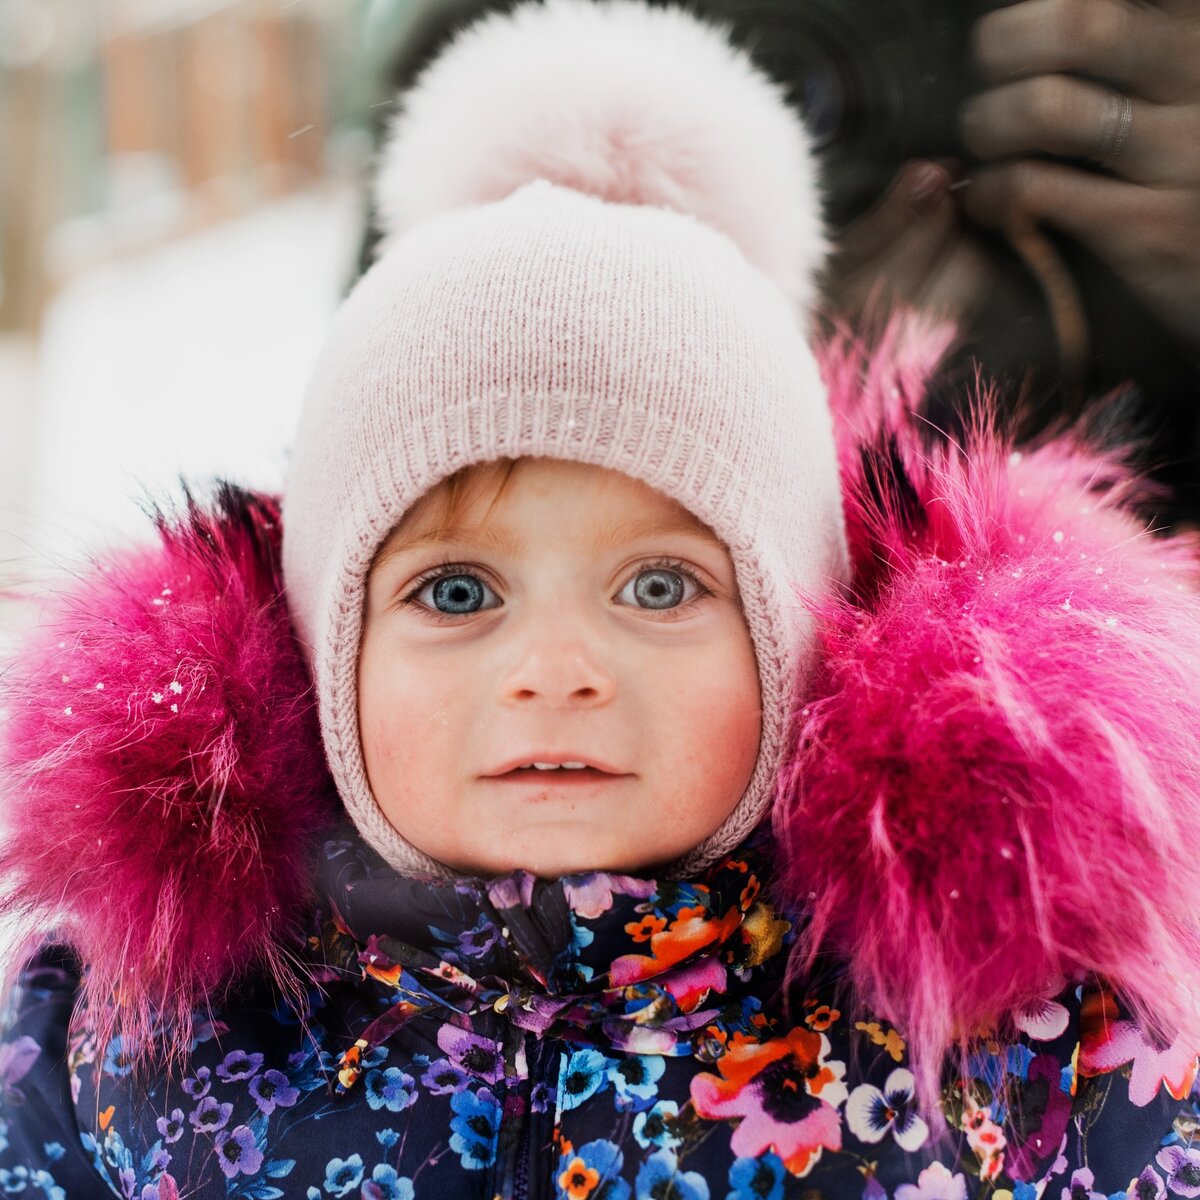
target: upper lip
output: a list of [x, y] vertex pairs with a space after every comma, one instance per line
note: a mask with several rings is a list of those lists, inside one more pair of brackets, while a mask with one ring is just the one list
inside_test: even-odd
[[529, 753], [514, 757], [494, 770], [485, 773], [485, 777], [497, 777], [535, 762], [560, 764], [568, 762], [575, 763], [581, 762], [594, 769], [611, 775], [621, 775], [626, 773], [590, 754], [577, 752], [542, 751]]

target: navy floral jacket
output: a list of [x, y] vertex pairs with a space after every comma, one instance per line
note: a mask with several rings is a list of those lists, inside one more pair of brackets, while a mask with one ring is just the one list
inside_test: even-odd
[[836, 967], [784, 989], [786, 952], [804, 915], [777, 912], [762, 885], [770, 870], [763, 846], [750, 844], [693, 881], [659, 881], [595, 873], [546, 882], [521, 872], [488, 881], [420, 882], [397, 876], [348, 829], [326, 844], [321, 874], [325, 910], [314, 921], [307, 951], [314, 980], [305, 1021], [271, 995], [248, 992], [236, 1005], [198, 1021], [191, 1059], [172, 1075], [143, 1076], [131, 1068], [119, 1039], [100, 1049], [85, 1012], [74, 1014], [79, 967], [69, 951], [52, 945], [27, 966], [0, 1045], [0, 1194], [27, 1197], [203, 1197], [401, 1200], [824, 1200], [964, 1200], [971, 1195], [1007, 1200], [1200, 1197], [1195, 1054], [1150, 1043], [1102, 984], [1074, 985], [1024, 1017], [1018, 1041], [1002, 1045], [983, 1034], [965, 1072], [946, 1068], [940, 1133], [917, 1109], [903, 1032], [880, 1014], [849, 1013], [841, 1002]]

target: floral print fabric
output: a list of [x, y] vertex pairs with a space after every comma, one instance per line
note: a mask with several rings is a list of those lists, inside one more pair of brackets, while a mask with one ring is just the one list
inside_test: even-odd
[[787, 951], [804, 917], [777, 912], [763, 886], [770, 866], [762, 848], [750, 844], [694, 881], [656, 881], [595, 873], [546, 882], [522, 873], [487, 881], [421, 882], [397, 877], [349, 831], [328, 843], [321, 872], [325, 908], [315, 921], [306, 952], [314, 982], [303, 1021], [270, 995], [251, 992], [199, 1023], [190, 1060], [176, 1074], [138, 1075], [119, 1041], [99, 1048], [83, 1014], [67, 1037], [79, 967], [65, 950], [49, 949], [27, 969], [0, 1047], [0, 1195], [177, 1197], [430, 1199], [471, 1197], [552, 1200], [833, 1200], [961, 1200], [978, 1195], [1004, 1200], [1087, 1200], [1126, 1195], [1153, 1200], [1200, 1196], [1196, 1055], [1191, 1047], [1153, 1044], [1102, 985], [1071, 986], [1021, 1017], [1019, 1038], [1003, 1045], [984, 1030], [965, 1073], [947, 1068], [938, 1121], [918, 1110], [904, 1034], [881, 1014], [852, 1013], [839, 994], [837, 970], [784, 987]]

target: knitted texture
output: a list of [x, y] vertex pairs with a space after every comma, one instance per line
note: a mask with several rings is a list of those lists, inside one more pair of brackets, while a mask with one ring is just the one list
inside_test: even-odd
[[[383, 816], [369, 790], [358, 733], [357, 674], [365, 579], [378, 548], [417, 498], [460, 468], [504, 458], [543, 456], [612, 468], [657, 489], [705, 521], [729, 548], [757, 658], [763, 713], [759, 756], [748, 788], [724, 826], [673, 869], [696, 871], [742, 840], [771, 803], [793, 687], [802, 681], [814, 634], [804, 598], [825, 591], [848, 570], [831, 415], [794, 297], [750, 261], [736, 239], [677, 207], [687, 194], [645, 171], [639, 192], [620, 203], [542, 178], [526, 182], [504, 198], [428, 216], [396, 235], [337, 316], [306, 398], [285, 495], [284, 571], [294, 623], [311, 655], [327, 757], [345, 806], [367, 840], [396, 869], [443, 876], [448, 870], [407, 843]], [[454, 106], [424, 111], [422, 137], [440, 120], [444, 138], [454, 138]], [[678, 144], [634, 151], [616, 141], [609, 152], [686, 159]], [[615, 8], [655, 30], [663, 14], [626, 2]], [[741, 89], [749, 68], [728, 45], [731, 88]], [[797, 201], [798, 188], [779, 188], [773, 198], [780, 214]], [[807, 162], [801, 127], [792, 117], [797, 160]], [[563, 26], [561, 14], [593, 6], [559, 3], [547, 10]], [[604, 106], [597, 100], [582, 125], [601, 120]], [[620, 103], [619, 71], [609, 89], [610, 106]], [[525, 143], [541, 145], [538, 128], [529, 123]], [[816, 225], [816, 198], [809, 190], [811, 224]]]

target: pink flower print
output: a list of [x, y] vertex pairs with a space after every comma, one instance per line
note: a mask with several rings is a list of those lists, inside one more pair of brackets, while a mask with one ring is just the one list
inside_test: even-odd
[[917, 1184], [902, 1184], [896, 1189], [895, 1200], [966, 1200], [966, 1183], [965, 1176], [961, 1174], [952, 1174], [946, 1166], [939, 1162], [934, 1162], [920, 1172]]
[[967, 1134], [969, 1145], [981, 1161], [980, 1179], [993, 1181], [1002, 1172], [1007, 1142], [1003, 1130], [994, 1122], [986, 1109], [969, 1107], [964, 1115], [963, 1126]]
[[852, 1133], [861, 1141], [868, 1143], [878, 1143], [890, 1132], [899, 1146], [907, 1152], [914, 1151], [924, 1144], [928, 1137], [928, 1126], [917, 1113], [914, 1101], [914, 1076], [907, 1069], [897, 1068], [889, 1075], [882, 1090], [870, 1084], [859, 1085], [850, 1095], [844, 1112]]
[[1069, 1013], [1066, 1007], [1053, 998], [1045, 998], [1034, 1002], [1016, 1013], [1014, 1022], [1017, 1029], [1034, 1041], [1053, 1041], [1065, 1032], [1069, 1022]]
[[1079, 1070], [1081, 1075], [1090, 1076], [1106, 1073], [1132, 1062], [1129, 1090], [1130, 1103], [1140, 1107], [1148, 1106], [1163, 1087], [1173, 1099], [1182, 1100], [1188, 1095], [1197, 1077], [1197, 1070], [1200, 1065], [1195, 1048], [1180, 1038], [1164, 1048], [1152, 1041], [1141, 1027], [1129, 1020], [1117, 1020], [1108, 1024], [1094, 1036], [1086, 1036], [1080, 1041]]
[[704, 1073], [692, 1078], [691, 1097], [697, 1113], [706, 1120], [740, 1119], [730, 1139], [735, 1156], [752, 1159], [772, 1150], [793, 1176], [805, 1176], [819, 1160], [824, 1149], [841, 1150], [841, 1117], [836, 1108], [846, 1099], [845, 1064], [826, 1060], [831, 1048], [827, 1036], [798, 1027], [784, 1037], [761, 1042], [735, 1041], [717, 1063], [720, 1076]]

